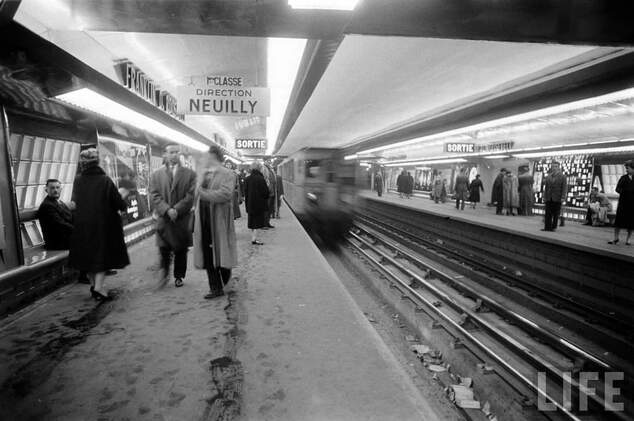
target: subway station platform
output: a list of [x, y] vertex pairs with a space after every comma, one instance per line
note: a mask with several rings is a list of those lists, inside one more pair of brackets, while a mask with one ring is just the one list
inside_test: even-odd
[[467, 203], [463, 211], [456, 209], [454, 201], [449, 200], [445, 203], [436, 203], [428, 198], [424, 198], [412, 196], [411, 199], [401, 198], [396, 193], [390, 192], [378, 197], [375, 191], [363, 190], [358, 194], [362, 197], [394, 204], [436, 215], [446, 217], [499, 231], [510, 233], [520, 236], [547, 242], [568, 248], [603, 256], [612, 257], [634, 264], [634, 246], [625, 246], [625, 239], [626, 231], [622, 229], [620, 242], [617, 246], [606, 243], [613, 239], [613, 227], [601, 227], [585, 226], [578, 222], [566, 221], [564, 227], [558, 227], [555, 232], [543, 232], [543, 216], [539, 215], [529, 216], [517, 216], [495, 215], [495, 208], [486, 206], [487, 198], [487, 192], [483, 198], [484, 203], [479, 203], [474, 211]]
[[184, 287], [177, 289], [171, 283], [160, 289], [156, 280], [157, 251], [152, 237], [130, 247], [131, 266], [106, 279], [116, 298], [99, 306], [89, 297], [87, 285], [73, 284], [63, 288], [0, 322], [0, 420], [201, 420], [224, 419], [269, 420], [433, 420], [442, 419], [424, 399], [289, 210], [284, 208], [281, 220], [275, 220], [276, 229], [262, 233], [263, 247], [251, 246], [245, 218], [237, 221], [240, 263], [224, 297], [209, 301], [202, 299], [208, 288], [205, 273], [190, 266]]

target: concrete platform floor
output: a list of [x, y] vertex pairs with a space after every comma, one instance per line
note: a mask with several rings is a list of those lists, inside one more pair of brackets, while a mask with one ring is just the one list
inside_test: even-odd
[[87, 285], [69, 285], [0, 323], [0, 420], [202, 420], [231, 419], [264, 420], [432, 420], [443, 419], [421, 395], [294, 218], [284, 208], [283, 219], [275, 221], [277, 228], [263, 234], [264, 247], [251, 246], [243, 217], [237, 224], [241, 266], [235, 270], [228, 296], [208, 302], [202, 298], [207, 289], [206, 274], [190, 267], [184, 288], [177, 289], [171, 284], [159, 289], [155, 273], [157, 254], [152, 237], [130, 248], [132, 265], [106, 280], [118, 297], [112, 302], [97, 305], [89, 298]]
[[[620, 245], [609, 245], [606, 241], [613, 240], [614, 227], [599, 227], [585, 226], [578, 222], [566, 221], [565, 226], [559, 228], [554, 232], [543, 232], [543, 215], [527, 216], [508, 216], [495, 214], [495, 209], [480, 202], [475, 210], [466, 205], [464, 210], [460, 211], [455, 206], [455, 200], [437, 204], [428, 198], [414, 197], [410, 199], [400, 198], [397, 193], [389, 192], [378, 198], [376, 192], [364, 190], [359, 193], [361, 196], [396, 204], [478, 224], [516, 233], [521, 235], [564, 245], [570, 247], [609, 256], [623, 258], [629, 261], [634, 260], [634, 246], [625, 246], [626, 231], [622, 229]], [[485, 193], [484, 200], [490, 193]]]

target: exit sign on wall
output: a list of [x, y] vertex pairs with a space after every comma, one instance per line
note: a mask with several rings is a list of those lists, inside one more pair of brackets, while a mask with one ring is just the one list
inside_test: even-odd
[[255, 138], [247, 138], [243, 139], [236, 139], [236, 149], [244, 149], [263, 150], [267, 150], [267, 139]]

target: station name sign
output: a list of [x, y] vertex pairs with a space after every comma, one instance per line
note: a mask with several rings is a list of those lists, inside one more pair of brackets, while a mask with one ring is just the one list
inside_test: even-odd
[[497, 142], [486, 144], [464, 143], [445, 143], [444, 152], [453, 153], [491, 153], [504, 152], [513, 149], [514, 143], [513, 141], [504, 141], [502, 142]]
[[242, 139], [235, 139], [236, 145], [235, 143], [235, 148], [245, 150], [243, 149], [267, 150], [267, 139], [255, 138], [246, 138]]
[[176, 116], [177, 114], [177, 101], [175, 97], [166, 91], [162, 91], [159, 86], [140, 69], [128, 60], [115, 64], [115, 68], [119, 75], [121, 82], [125, 87], [143, 98], [157, 107], [170, 114]]
[[270, 116], [270, 89], [261, 87], [245, 87], [243, 78], [238, 76], [206, 76], [187, 86], [178, 87], [178, 112], [193, 115], [209, 115], [243, 117]]

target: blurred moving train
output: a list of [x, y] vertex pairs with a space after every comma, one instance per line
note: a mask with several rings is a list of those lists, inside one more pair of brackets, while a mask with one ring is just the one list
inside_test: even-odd
[[318, 243], [327, 246], [334, 246], [341, 240], [352, 224], [352, 212], [355, 205], [357, 188], [356, 184], [358, 167], [354, 161], [345, 161], [340, 149], [308, 148], [301, 150], [286, 158], [279, 166], [284, 186], [285, 200], [302, 224]]

